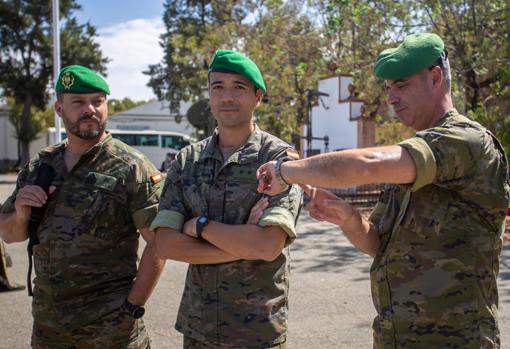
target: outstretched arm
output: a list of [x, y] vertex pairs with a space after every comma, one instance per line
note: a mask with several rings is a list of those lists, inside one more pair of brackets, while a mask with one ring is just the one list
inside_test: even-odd
[[[306, 184], [326, 188], [341, 188], [373, 183], [393, 183], [398, 184], [413, 183], [416, 177], [416, 167], [409, 153], [402, 146], [390, 146], [347, 150], [318, 155], [301, 160], [284, 162], [281, 166], [280, 173], [286, 182], [292, 184]], [[275, 160], [262, 165], [256, 173], [259, 180], [258, 192], [275, 195], [286, 189], [276, 177], [275, 172]]]

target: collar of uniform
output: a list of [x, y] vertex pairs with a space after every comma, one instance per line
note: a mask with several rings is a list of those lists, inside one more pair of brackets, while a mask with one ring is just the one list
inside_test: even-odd
[[86, 157], [93, 156], [96, 154], [106, 146], [113, 138], [110, 132], [106, 131], [106, 137], [101, 141], [93, 146], [86, 152], [82, 155], [82, 157]]
[[[229, 162], [233, 162], [246, 163], [258, 160], [258, 153], [261, 147], [261, 129], [254, 123], [254, 128], [244, 146], [243, 146], [232, 155]], [[213, 133], [200, 156], [200, 160], [207, 158], [213, 158], [223, 162], [223, 158], [218, 141], [219, 132], [217, 127]]]
[[241, 164], [253, 162], [258, 160], [258, 154], [261, 148], [262, 133], [259, 127], [254, 123], [254, 129], [250, 135], [246, 143], [236, 154], [239, 154], [239, 158], [238, 162]]
[[452, 117], [459, 115], [458, 111], [454, 108], [445, 113], [438, 121], [434, 127], [438, 126], [442, 126]]
[[222, 161], [222, 156], [221, 151], [218, 144], [218, 134], [219, 136], [218, 128], [215, 128], [215, 129], [212, 135], [207, 140], [203, 150], [200, 155], [200, 160], [207, 158], [213, 158]]

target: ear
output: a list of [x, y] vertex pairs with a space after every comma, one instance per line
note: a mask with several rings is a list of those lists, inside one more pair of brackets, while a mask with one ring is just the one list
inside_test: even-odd
[[62, 104], [61, 102], [57, 100], [54, 104], [54, 108], [55, 112], [60, 116], [58, 117], [62, 117]]
[[259, 89], [257, 89], [255, 93], [257, 100], [257, 107], [260, 104], [264, 95], [262, 91]]
[[444, 78], [442, 69], [438, 66], [436, 66], [431, 70], [432, 78], [432, 84], [433, 88], [435, 88], [442, 85]]

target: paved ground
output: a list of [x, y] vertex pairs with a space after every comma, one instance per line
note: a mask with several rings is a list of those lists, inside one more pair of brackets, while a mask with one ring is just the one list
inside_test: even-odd
[[[368, 273], [371, 259], [352, 247], [334, 225], [312, 221], [304, 211], [298, 225], [299, 237], [291, 247], [292, 265], [290, 300], [289, 338], [288, 347], [292, 349], [303, 349], [310, 348], [333, 349], [371, 348], [371, 332], [370, 327], [374, 312], [370, 296]], [[183, 263], [169, 262], [155, 291], [147, 306], [146, 323], [153, 341], [153, 348], [181, 348], [181, 336], [173, 329], [173, 325], [182, 290], [186, 267]], [[0, 293], [0, 349], [19, 349], [28, 348], [31, 328], [30, 300], [25, 291]], [[504, 349], [510, 340], [510, 245], [503, 252], [499, 281], [500, 291], [500, 324]], [[19, 283], [25, 283], [27, 262], [25, 243], [8, 245], [7, 249], [14, 261], [14, 266], [8, 270], [12, 279]], [[13, 187], [13, 177], [0, 176], [0, 203], [4, 200]]]

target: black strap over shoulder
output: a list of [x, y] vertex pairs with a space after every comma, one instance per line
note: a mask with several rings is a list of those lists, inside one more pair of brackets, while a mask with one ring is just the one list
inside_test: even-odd
[[[28, 295], [33, 296], [31, 280], [33, 256], [33, 247], [39, 243], [37, 232], [39, 225], [44, 217], [47, 205], [40, 207], [32, 207], [31, 214], [28, 226], [28, 235], [29, 239], [27, 247], [29, 265], [28, 269], [27, 282]], [[55, 171], [53, 167], [45, 163], [41, 163], [38, 168], [34, 185], [40, 186], [48, 195], [49, 193], [49, 188], [55, 176]]]

